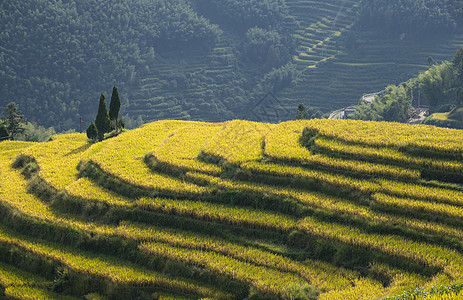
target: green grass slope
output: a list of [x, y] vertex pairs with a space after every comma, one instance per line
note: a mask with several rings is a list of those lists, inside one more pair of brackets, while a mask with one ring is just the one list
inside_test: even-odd
[[90, 144], [82, 134], [60, 135], [45, 143], [0, 142], [0, 294], [8, 299], [140, 299], [267, 299], [272, 298], [293, 299], [298, 295], [304, 299], [410, 299], [458, 299], [461, 295], [463, 276], [463, 220], [463, 160], [462, 131], [425, 126], [355, 121], [318, 120], [285, 122], [278, 125], [235, 120], [223, 123], [210, 123], [179, 121], [158, 121], [99, 143]]

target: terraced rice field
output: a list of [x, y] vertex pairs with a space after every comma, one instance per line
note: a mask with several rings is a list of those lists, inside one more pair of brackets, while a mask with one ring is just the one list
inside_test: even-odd
[[90, 144], [84, 135], [76, 134], [57, 136], [45, 143], [0, 142], [0, 294], [10, 299], [211, 299], [273, 298], [292, 299], [297, 293], [320, 299], [460, 299], [463, 279], [463, 187], [462, 131], [431, 127], [356, 121], [316, 120], [269, 124], [235, 120], [222, 123], [209, 123], [178, 121], [158, 121], [99, 143]]
[[418, 75], [429, 67], [426, 61], [427, 57], [432, 57], [434, 61], [439, 63], [445, 60], [451, 60], [456, 51], [463, 44], [463, 33], [459, 31], [431, 41], [417, 40], [410, 37], [386, 37], [373, 32], [355, 27], [356, 13], [360, 1], [354, 0], [304, 1], [288, 0], [286, 2], [292, 14], [300, 24], [300, 28], [293, 34], [298, 42], [297, 52], [293, 59], [300, 72], [299, 80], [290, 87], [279, 92], [276, 96], [294, 110], [301, 101], [307, 106], [317, 107], [326, 112], [358, 104], [363, 94], [381, 91], [389, 84], [398, 84]]

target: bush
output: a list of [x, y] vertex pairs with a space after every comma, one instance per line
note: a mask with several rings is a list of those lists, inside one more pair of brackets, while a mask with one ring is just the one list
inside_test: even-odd
[[98, 135], [98, 130], [94, 122], [91, 122], [89, 126], [86, 131], [87, 135], [88, 138], [92, 140], [93, 140], [97, 139]]

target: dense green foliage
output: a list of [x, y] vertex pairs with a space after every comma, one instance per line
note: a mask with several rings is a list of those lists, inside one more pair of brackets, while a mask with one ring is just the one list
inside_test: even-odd
[[371, 28], [371, 27], [382, 28], [388, 33], [403, 34], [416, 38], [432, 35], [452, 32], [463, 18], [462, 9], [462, 2], [457, 0], [392, 0], [366, 0], [362, 2], [360, 13], [360, 25]]
[[[437, 62], [450, 58], [461, 38], [458, 28], [461, 18], [461, 2], [449, 0], [439, 2], [440, 13], [436, 8], [436, 1], [391, 1], [329, 0], [324, 1], [270, 0], [239, 1], [235, 0], [191, 0], [75, 1], [33, 0], [29, 1], [3, 1], [0, 5], [0, 105], [4, 106], [11, 101], [17, 102], [29, 122], [47, 127], [53, 126], [58, 132], [72, 128], [79, 130], [81, 117], [85, 125], [95, 118], [92, 100], [102, 86], [109, 87], [118, 84], [121, 101], [120, 113], [130, 128], [155, 119], [180, 119], [218, 121], [243, 117], [269, 92], [274, 93], [284, 111], [295, 111], [300, 101], [325, 112], [354, 104], [362, 93], [380, 90], [387, 84], [397, 84], [425, 69], [425, 58], [431, 56]], [[410, 32], [400, 41], [395, 33], [387, 37], [381, 34], [383, 26], [355, 26], [367, 22], [366, 16], [406, 5], [405, 11], [393, 10], [391, 17], [410, 20]], [[457, 24], [455, 34], [440, 38], [436, 35], [419, 34], [424, 38], [408, 44], [408, 38], [424, 17], [429, 32], [444, 32], [447, 25]], [[265, 120], [274, 122], [293, 117], [293, 113], [282, 115]], [[266, 116], [253, 116], [262, 120]], [[392, 23], [401, 26], [394, 18]]]
[[117, 87], [115, 86], [114, 85], [111, 97], [110, 105], [109, 110], [109, 117], [111, 121], [116, 123], [118, 119], [119, 115], [120, 105], [121, 107], [121, 102], [120, 98], [118, 94]]
[[5, 125], [4, 124], [0, 124], [0, 140], [2, 140], [2, 141], [9, 138], [9, 133]]
[[98, 130], [94, 122], [92, 121], [88, 127], [87, 126], [86, 133], [88, 138], [92, 140], [96, 140], [98, 137]]
[[236, 24], [236, 30], [245, 31], [251, 27], [258, 26], [262, 28], [276, 27], [280, 27], [285, 19], [288, 15], [288, 9], [284, 0], [275, 0], [261, 1], [257, 0], [245, 1], [245, 2], [237, 0], [199, 0], [195, 2], [200, 12], [206, 15], [215, 21], [220, 18], [225, 18], [230, 22]]
[[1, 120], [4, 125], [11, 136], [12, 139], [14, 140], [17, 135], [24, 133], [25, 129], [23, 125], [24, 121], [24, 117], [19, 110], [18, 105], [14, 102], [10, 102], [6, 107]]
[[371, 104], [362, 102], [357, 107], [357, 111], [353, 118], [363, 120], [402, 122], [408, 122], [410, 112], [412, 99], [411, 98], [410, 88], [405, 85], [394, 86], [390, 85], [385, 90], [375, 97], [375, 99]]
[[111, 129], [110, 119], [107, 107], [105, 100], [105, 97], [103, 93], [101, 93], [99, 101], [98, 111], [96, 116], [95, 123], [97, 130], [98, 134], [98, 138], [100, 141], [104, 139], [104, 134], [110, 131]]
[[219, 30], [205, 19], [197, 15], [185, 1], [160, 0], [152, 1], [139, 0], [135, 1], [35, 1], [4, 1], [0, 2], [1, 20], [0, 38], [2, 50], [0, 57], [0, 93], [3, 99], [15, 99], [31, 121], [37, 121], [44, 125], [55, 126], [60, 130], [75, 127], [79, 115], [84, 116], [87, 121], [92, 113], [88, 100], [103, 85], [109, 85], [115, 82], [121, 82], [123, 86], [128, 86], [136, 80], [138, 69], [155, 59], [155, 51], [179, 46], [184, 47], [209, 47], [217, 37]]
[[426, 105], [430, 107], [430, 112], [447, 112], [451, 109], [454, 109], [448, 118], [458, 121], [457, 123], [444, 119], [428, 118], [425, 123], [444, 127], [461, 128], [461, 125], [457, 124], [460, 120], [460, 116], [456, 114], [457, 109], [462, 106], [462, 90], [461, 71], [462, 67], [461, 63], [463, 47], [456, 52], [452, 62], [445, 61], [441, 64], [434, 64], [426, 71], [398, 86], [389, 86], [382, 92], [375, 96], [374, 100], [371, 104], [362, 101], [357, 107], [357, 111], [354, 118], [364, 120], [406, 122], [409, 120], [413, 101], [416, 106], [421, 105]]

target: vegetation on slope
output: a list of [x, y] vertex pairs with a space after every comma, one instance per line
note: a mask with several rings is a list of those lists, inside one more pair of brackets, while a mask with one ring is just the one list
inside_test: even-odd
[[[213, 121], [242, 117], [269, 91], [275, 93], [284, 107], [293, 112], [301, 101], [308, 106], [321, 108], [324, 112], [354, 104], [362, 93], [380, 90], [387, 84], [397, 84], [427, 67], [426, 58], [432, 56], [437, 61], [449, 59], [462, 40], [458, 29], [461, 18], [461, 6], [458, 1], [362, 1], [358, 0], [300, 1], [291, 0], [251, 1], [206, 1], [200, 0], [178, 1], [103, 1], [35, 1], [18, 3], [9, 1], [1, 4], [2, 17], [0, 39], [0, 92], [3, 96], [0, 105], [15, 101], [30, 122], [48, 127], [53, 125], [57, 132], [70, 129], [79, 129], [80, 116], [87, 125], [94, 117], [94, 108], [102, 87], [120, 86], [122, 103], [121, 112], [128, 125], [145, 120], [178, 119]], [[440, 33], [431, 38], [410, 40], [413, 32]], [[390, 36], [384, 37], [371, 23], [372, 19], [380, 28], [392, 26]], [[406, 39], [396, 39], [401, 32], [407, 32]], [[455, 32], [445, 29], [456, 27]]]
[[457, 284], [463, 281], [461, 216], [463, 171], [461, 132], [430, 127], [358, 121], [300, 120], [276, 125], [239, 121], [212, 124], [196, 122], [160, 121], [95, 144], [89, 144], [84, 134], [56, 136], [46, 143], [0, 142], [0, 172], [5, 176], [0, 185], [0, 284], [9, 298], [45, 297], [106, 297], [110, 299], [229, 298], [293, 298], [297, 295], [303, 299], [368, 299], [444, 295], [456, 300], [461, 290]]

